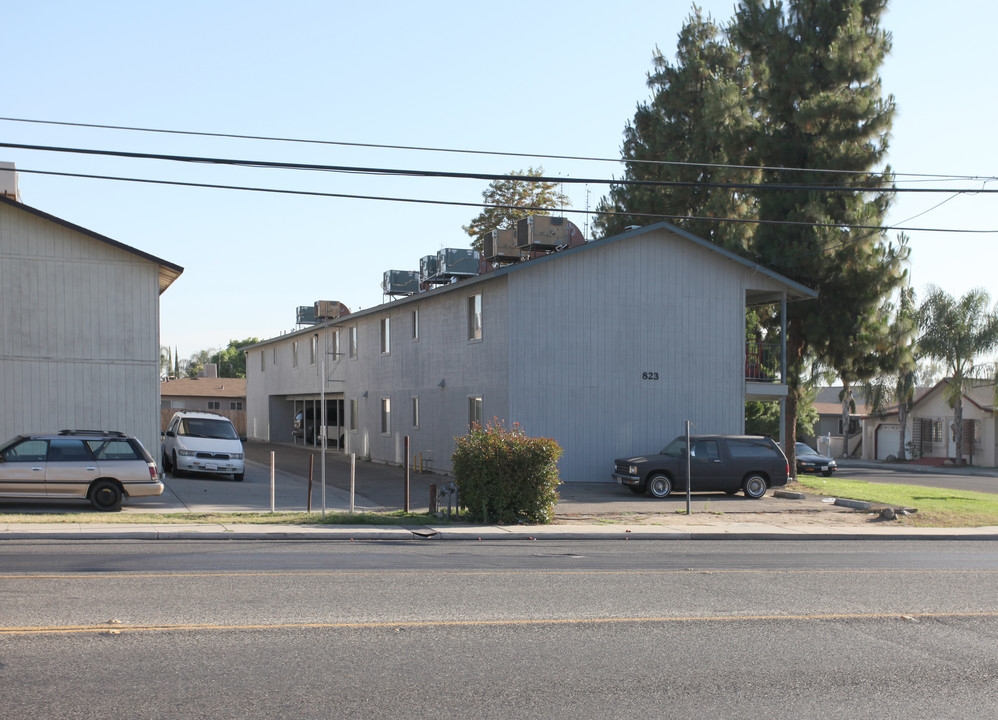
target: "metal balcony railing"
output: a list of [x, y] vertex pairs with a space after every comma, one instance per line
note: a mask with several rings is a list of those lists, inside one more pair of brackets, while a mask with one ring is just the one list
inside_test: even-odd
[[746, 344], [745, 375], [746, 380], [761, 382], [781, 382], [783, 378], [781, 367], [781, 345], [777, 343], [761, 343], [754, 341], [750, 341]]

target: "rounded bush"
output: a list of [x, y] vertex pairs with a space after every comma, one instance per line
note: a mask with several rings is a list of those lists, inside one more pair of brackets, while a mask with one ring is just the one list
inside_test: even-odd
[[460, 505], [470, 520], [506, 524], [524, 523], [545, 524], [552, 520], [558, 498], [557, 487], [560, 483], [557, 462], [563, 453], [561, 447], [552, 439], [527, 437], [516, 422], [511, 428], [504, 427], [501, 421], [494, 419], [484, 427], [476, 425], [464, 436], [455, 438], [456, 446], [452, 459]]

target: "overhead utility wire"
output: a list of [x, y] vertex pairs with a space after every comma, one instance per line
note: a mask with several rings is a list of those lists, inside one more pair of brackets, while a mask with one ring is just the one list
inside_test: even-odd
[[190, 163], [262, 168], [347, 173], [362, 173], [395, 176], [501, 181], [620, 185], [662, 187], [690, 187], [741, 190], [801, 190], [815, 192], [853, 192], [960, 193], [965, 194], [998, 193], [998, 189], [931, 188], [851, 187], [828, 185], [802, 185], [779, 183], [710, 183], [687, 181], [618, 180], [598, 178], [584, 178], [498, 174], [330, 165], [194, 156], [35, 145], [15, 143], [0, 143], [0, 147], [26, 150]]
[[18, 168], [17, 172], [43, 175], [129, 182], [199, 188], [246, 191], [279, 194], [424, 204], [484, 208], [509, 209], [559, 213], [638, 217], [666, 220], [690, 220], [752, 224], [782, 225], [869, 230], [877, 231], [894, 230], [972, 234], [998, 234], [998, 230], [980, 230], [937, 228], [906, 228], [898, 226], [863, 225], [849, 225], [845, 224], [713, 217], [705, 216], [673, 215], [617, 211], [584, 210], [558, 207], [517, 206], [483, 203], [338, 193], [318, 191], [296, 190], [151, 179], [26, 169]]
[[[603, 162], [688, 167], [697, 167], [811, 173], [871, 175], [872, 172], [835, 169], [803, 168], [660, 160], [646, 160], [516, 152], [494, 151], [352, 142], [197, 131], [190, 131], [76, 122], [0, 117], [0, 121], [138, 132], [263, 141], [398, 150], [548, 159]], [[890, 173], [894, 177], [917, 177], [931, 179], [972, 180], [994, 180], [998, 178], [990, 176], [976, 176], [918, 173]]]

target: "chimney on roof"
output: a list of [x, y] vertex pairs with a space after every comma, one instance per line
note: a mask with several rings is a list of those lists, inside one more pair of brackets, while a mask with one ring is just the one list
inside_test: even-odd
[[17, 185], [17, 174], [15, 168], [15, 164], [11, 162], [0, 162], [0, 194], [16, 201], [20, 203], [20, 198]]
[[203, 378], [218, 378], [218, 371], [217, 364], [213, 363], [206, 363], [202, 371], [198, 375]]

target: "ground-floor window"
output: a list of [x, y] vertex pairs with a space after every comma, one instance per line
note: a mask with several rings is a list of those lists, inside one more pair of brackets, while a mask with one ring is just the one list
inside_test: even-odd
[[483, 402], [481, 396], [469, 396], [469, 426], [483, 426]]
[[211, 410], [216, 410], [220, 409], [220, 401], [208, 401], [208, 409]]
[[381, 433], [384, 435], [391, 435], [391, 405], [390, 398], [382, 398], [381, 403]]

